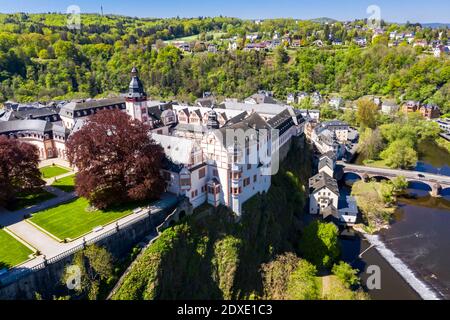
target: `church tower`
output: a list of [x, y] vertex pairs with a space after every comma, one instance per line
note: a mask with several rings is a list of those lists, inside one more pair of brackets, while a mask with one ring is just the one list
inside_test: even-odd
[[131, 73], [131, 81], [129, 85], [129, 90], [126, 96], [126, 111], [133, 119], [137, 119], [145, 123], [149, 122], [148, 121], [147, 102], [147, 95], [144, 90], [142, 83], [138, 76], [138, 71], [136, 67], [133, 67]]

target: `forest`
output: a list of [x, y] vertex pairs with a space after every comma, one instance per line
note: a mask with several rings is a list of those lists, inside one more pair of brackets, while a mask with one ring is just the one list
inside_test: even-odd
[[[290, 19], [269, 20], [259, 23], [224, 17], [183, 19], [141, 19], [118, 16], [82, 15], [82, 30], [69, 30], [66, 26], [67, 15], [57, 14], [0, 14], [0, 101], [14, 100], [20, 102], [59, 100], [116, 95], [126, 90], [129, 80], [129, 71], [133, 65], [138, 68], [147, 91], [153, 98], [172, 99], [190, 102], [201, 96], [206, 91], [214, 93], [218, 97], [245, 98], [260, 89], [273, 91], [277, 99], [285, 100], [287, 93], [298, 91], [318, 91], [324, 94], [336, 93], [351, 101], [369, 93], [404, 100], [411, 99], [439, 105], [444, 113], [450, 112], [450, 61], [445, 58], [437, 58], [411, 46], [388, 47], [385, 41], [379, 39], [363, 49], [347, 40], [346, 45], [338, 49], [318, 48], [307, 45], [316, 39], [328, 40], [324, 35], [328, 33], [345, 40], [357, 36], [370, 36], [370, 32], [348, 27], [339, 22], [330, 25], [311, 21], [297, 21]], [[289, 31], [293, 38], [301, 39], [305, 45], [295, 50], [282, 46], [271, 52], [250, 52], [221, 50], [217, 53], [200, 52], [186, 53], [162, 41], [197, 35], [201, 39], [208, 39], [220, 43], [233, 36], [245, 42], [245, 35], [254, 31], [268, 37], [276, 32], [282, 34]], [[408, 26], [424, 38], [435, 39], [437, 30]], [[387, 31], [407, 28], [406, 26], [388, 25]], [[353, 26], [365, 23], [354, 21]], [[212, 37], [215, 33], [220, 39]]]

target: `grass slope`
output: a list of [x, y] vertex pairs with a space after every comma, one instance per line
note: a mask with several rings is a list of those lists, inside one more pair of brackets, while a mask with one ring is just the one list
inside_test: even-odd
[[27, 247], [18, 241], [4, 230], [0, 229], [0, 269], [6, 268], [10, 268], [23, 262], [27, 260], [32, 251]]

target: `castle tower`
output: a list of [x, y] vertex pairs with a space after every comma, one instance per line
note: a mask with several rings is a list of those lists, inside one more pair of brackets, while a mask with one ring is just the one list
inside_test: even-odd
[[129, 86], [129, 90], [126, 96], [126, 111], [133, 119], [137, 119], [145, 123], [149, 122], [148, 121], [147, 104], [147, 95], [144, 90], [142, 83], [138, 76], [138, 71], [136, 67], [133, 67], [131, 71], [131, 80]]
[[218, 117], [216, 112], [214, 111], [214, 107], [211, 107], [211, 109], [212, 110], [208, 111], [208, 115], [207, 128], [209, 130], [215, 129], [219, 129], [220, 125], [218, 121]]

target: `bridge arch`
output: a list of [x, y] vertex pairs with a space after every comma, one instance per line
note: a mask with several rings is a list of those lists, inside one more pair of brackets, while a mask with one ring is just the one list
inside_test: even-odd
[[443, 188], [440, 193], [441, 195], [441, 196], [449, 198], [450, 196], [450, 187], [446, 187], [448, 188]]
[[376, 180], [378, 182], [384, 181], [388, 181], [392, 179], [391, 178], [381, 175], [372, 175], [374, 176], [370, 176], [370, 180]]
[[345, 184], [350, 185], [351, 185], [359, 180], [363, 180], [363, 178], [360, 174], [353, 172], [345, 172], [342, 177], [342, 180]]
[[409, 180], [408, 183], [408, 188], [410, 189], [414, 189], [426, 191], [432, 191], [432, 186], [425, 182], [414, 180]]

